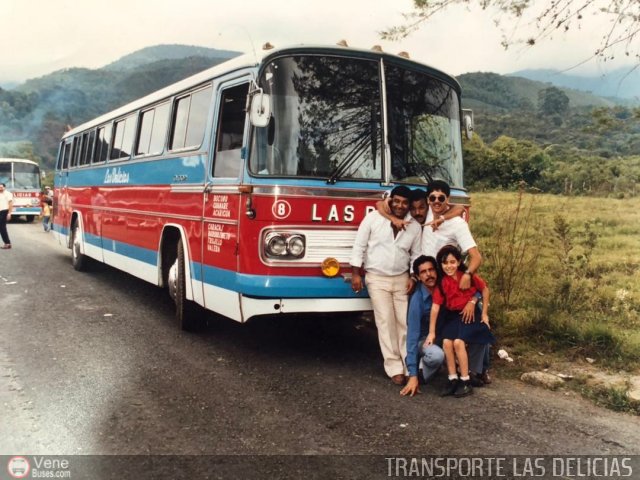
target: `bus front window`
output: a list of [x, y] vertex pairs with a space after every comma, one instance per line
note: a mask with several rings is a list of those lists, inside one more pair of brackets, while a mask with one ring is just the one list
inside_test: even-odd
[[261, 74], [260, 85], [272, 98], [272, 119], [267, 127], [255, 128], [252, 143], [250, 165], [252, 173], [260, 175], [308, 177], [378, 180], [382, 178], [382, 164], [381, 105], [379, 83], [379, 65], [377, 61], [371, 60], [322, 56], [294, 56], [273, 59]]
[[451, 185], [463, 186], [462, 153], [459, 113], [459, 99], [453, 87], [431, 76], [391, 65], [385, 64], [385, 74], [387, 89], [389, 141], [391, 152], [391, 178], [392, 182], [427, 183], [434, 178], [443, 179]]
[[[272, 116], [268, 126], [254, 128], [251, 148], [250, 171], [257, 175], [323, 178], [332, 183], [338, 180], [388, 180], [394, 183], [425, 184], [437, 177], [454, 186], [462, 186], [462, 153], [458, 95], [454, 86], [426, 71], [415, 70], [385, 60], [381, 69], [381, 61], [345, 57], [300, 55], [273, 59], [262, 71], [258, 84], [271, 98]], [[387, 122], [391, 172], [383, 171], [382, 85], [386, 85]]]
[[0, 162], [0, 183], [4, 183], [10, 190], [13, 186], [11, 179], [11, 170], [12, 164], [9, 162]]
[[14, 188], [18, 189], [19, 188], [40, 189], [40, 175], [38, 166], [25, 163], [14, 163]]

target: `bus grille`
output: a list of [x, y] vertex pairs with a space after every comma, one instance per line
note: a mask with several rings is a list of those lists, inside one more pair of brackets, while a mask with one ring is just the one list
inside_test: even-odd
[[300, 261], [307, 263], [319, 263], [328, 257], [336, 258], [341, 263], [349, 263], [353, 246], [357, 232], [357, 230], [340, 231], [324, 230], [304, 230], [299, 232], [306, 236], [306, 248], [305, 255]]
[[325, 259], [329, 257], [336, 258], [341, 264], [348, 264], [357, 232], [356, 228], [352, 230], [324, 229], [310, 229], [291, 227], [280, 229], [274, 228], [275, 231], [282, 230], [298, 234], [304, 235], [305, 239], [305, 253], [303, 258], [282, 260], [262, 257], [263, 262], [269, 265], [290, 266], [299, 266], [318, 265]]

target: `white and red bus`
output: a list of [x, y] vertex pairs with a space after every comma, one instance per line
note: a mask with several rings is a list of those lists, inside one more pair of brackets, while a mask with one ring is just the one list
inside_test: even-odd
[[348, 260], [359, 223], [384, 191], [396, 184], [423, 185], [433, 178], [442, 178], [458, 188], [453, 194], [466, 199], [462, 184], [461, 109], [459, 85], [453, 77], [399, 55], [340, 47], [310, 47], [296, 46], [239, 57], [202, 72], [70, 130], [62, 139], [56, 168], [53, 225], [55, 235], [71, 249], [74, 268], [82, 269], [87, 256], [168, 289], [176, 304], [176, 317], [184, 330], [198, 325], [193, 303], [241, 322], [260, 315], [281, 313], [370, 311], [371, 307], [365, 291], [355, 295], [351, 288]]
[[6, 187], [13, 195], [13, 208], [12, 217], [24, 216], [27, 222], [32, 222], [37, 216], [41, 215], [41, 177], [39, 165], [35, 162], [30, 160], [13, 158], [0, 158], [0, 183], [4, 183]]

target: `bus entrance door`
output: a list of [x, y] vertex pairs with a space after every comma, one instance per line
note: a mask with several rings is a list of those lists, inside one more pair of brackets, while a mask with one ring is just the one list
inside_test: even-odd
[[237, 285], [240, 202], [240, 178], [243, 167], [242, 150], [246, 117], [245, 108], [249, 85], [246, 77], [225, 82], [217, 87], [216, 118], [216, 138], [212, 154], [211, 171], [212, 180], [205, 195], [203, 238], [203, 285], [205, 306], [233, 319], [241, 320], [240, 303]]

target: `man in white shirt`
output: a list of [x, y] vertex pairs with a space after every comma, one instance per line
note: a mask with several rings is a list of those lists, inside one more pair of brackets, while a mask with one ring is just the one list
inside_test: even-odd
[[384, 361], [385, 371], [395, 384], [402, 385], [406, 382], [406, 367], [404, 361], [406, 357], [406, 339], [407, 325], [406, 321], [408, 298], [407, 294], [413, 287], [408, 274], [410, 265], [420, 253], [421, 226], [409, 215], [411, 191], [407, 186], [396, 186], [391, 193], [391, 209], [392, 215], [407, 222], [403, 229], [396, 226], [377, 211], [370, 212], [360, 224], [352, 252], [350, 263], [352, 267], [352, 288], [356, 293], [362, 290], [362, 269], [366, 274], [365, 281], [372, 303], [379, 341]]
[[0, 235], [4, 244], [0, 249], [10, 249], [11, 245], [6, 226], [11, 217], [13, 206], [13, 195], [6, 189], [6, 185], [4, 183], [0, 183]]
[[469, 229], [468, 223], [462, 218], [458, 216], [448, 219], [444, 218], [444, 214], [449, 208], [448, 201], [450, 194], [450, 186], [442, 180], [434, 180], [427, 186], [427, 198], [429, 206], [426, 222], [431, 222], [437, 219], [442, 220], [436, 231], [429, 228], [423, 229], [422, 242], [422, 254], [436, 258], [439, 250], [444, 246], [450, 244], [458, 246], [462, 252], [468, 255], [467, 269], [460, 282], [460, 289], [468, 289], [471, 284], [471, 277], [479, 268], [482, 262], [482, 258], [475, 241]]
[[[424, 228], [422, 236], [422, 251], [424, 255], [436, 257], [439, 250], [444, 246], [450, 244], [458, 246], [462, 252], [468, 255], [467, 267], [460, 281], [460, 289], [468, 289], [471, 285], [472, 275], [477, 272], [482, 262], [482, 258], [475, 241], [470, 231], [468, 223], [460, 216], [448, 218], [443, 215], [450, 209], [448, 202], [450, 194], [450, 186], [442, 180], [434, 180], [427, 186], [427, 199], [429, 206], [426, 222], [440, 221], [437, 231], [430, 228]], [[470, 368], [473, 378], [474, 386], [479, 386], [483, 383], [491, 383], [488, 371], [489, 344], [469, 344], [467, 348]], [[482, 382], [477, 381], [476, 378], [480, 378]]]

